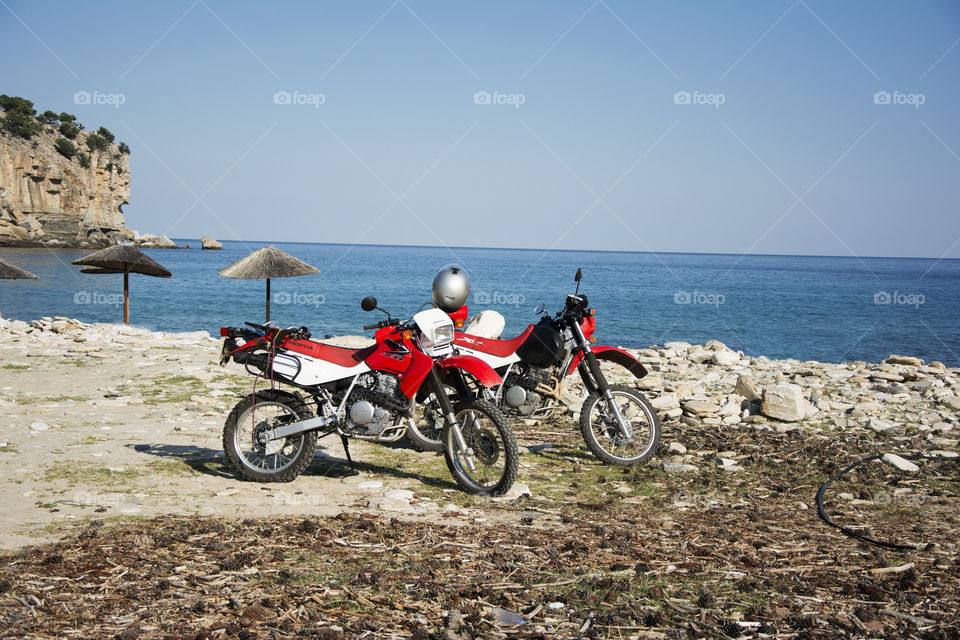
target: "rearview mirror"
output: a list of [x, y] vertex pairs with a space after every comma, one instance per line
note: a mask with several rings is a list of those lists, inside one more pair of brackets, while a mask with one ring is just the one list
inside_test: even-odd
[[545, 308], [545, 306], [542, 302], [535, 307], [534, 312], [535, 315], [539, 315], [543, 313]]
[[575, 275], [575, 282], [580, 282], [582, 278], [582, 269], [578, 268]]
[[366, 296], [361, 302], [361, 306], [362, 310], [368, 312], [373, 310], [377, 308], [377, 301], [375, 297], [371, 296]]

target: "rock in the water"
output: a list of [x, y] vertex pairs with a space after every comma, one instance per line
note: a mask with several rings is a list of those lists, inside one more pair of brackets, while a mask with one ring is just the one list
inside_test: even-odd
[[222, 250], [222, 243], [211, 237], [202, 237], [201, 240], [202, 250]]
[[803, 396], [801, 388], [795, 384], [785, 383], [780, 383], [763, 389], [763, 397], [762, 410], [765, 415], [780, 420], [792, 422], [802, 420], [807, 414], [807, 407], [808, 403]]
[[485, 338], [491, 338], [495, 339], [499, 338], [503, 331], [505, 325], [505, 321], [503, 317], [499, 312], [492, 310], [484, 310], [479, 313], [470, 320], [464, 329], [465, 333]]
[[895, 454], [887, 453], [882, 456], [882, 461], [902, 471], [909, 472], [915, 472], [919, 471], [919, 467], [914, 463]]
[[757, 389], [753, 380], [748, 374], [740, 374], [738, 377], [734, 392], [749, 401], [761, 400], [761, 396]]

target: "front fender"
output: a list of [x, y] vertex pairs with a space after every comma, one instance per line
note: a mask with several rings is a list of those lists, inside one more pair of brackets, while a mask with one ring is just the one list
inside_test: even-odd
[[[605, 346], [595, 346], [591, 348], [598, 360], [611, 362], [622, 366], [632, 373], [638, 379], [647, 375], [649, 371], [634, 356], [623, 350], [615, 347]], [[571, 375], [583, 359], [583, 354], [582, 352], [573, 359], [568, 369], [567, 375]]]
[[500, 375], [488, 364], [482, 360], [474, 356], [466, 355], [455, 355], [437, 360], [437, 365], [440, 367], [442, 376], [448, 369], [462, 369], [478, 380], [485, 387], [493, 387], [499, 385], [502, 381]]

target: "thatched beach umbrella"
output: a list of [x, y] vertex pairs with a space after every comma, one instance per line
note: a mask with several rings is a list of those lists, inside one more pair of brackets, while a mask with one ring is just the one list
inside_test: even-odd
[[280, 250], [270, 247], [266, 247], [256, 251], [218, 271], [219, 275], [226, 277], [240, 279], [266, 279], [266, 322], [270, 321], [270, 280], [276, 278], [293, 277], [319, 273], [318, 269]]
[[80, 273], [97, 274], [124, 274], [124, 323], [129, 323], [129, 273], [138, 273], [150, 276], [169, 278], [173, 275], [164, 267], [150, 258], [139, 249], [128, 245], [117, 245], [101, 250], [72, 262], [75, 265], [88, 265], [82, 269]]
[[36, 279], [39, 277], [34, 274], [13, 265], [1, 259], [0, 260], [0, 279]]

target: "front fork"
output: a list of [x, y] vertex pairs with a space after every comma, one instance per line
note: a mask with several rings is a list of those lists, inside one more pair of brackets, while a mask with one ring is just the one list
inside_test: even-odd
[[457, 445], [463, 453], [464, 460], [470, 472], [475, 472], [474, 454], [471, 447], [469, 447], [457, 422], [452, 404], [448, 396], [435, 366], [430, 371], [428, 378], [445, 420], [449, 429], [451, 429], [456, 440]]
[[572, 324], [579, 340], [580, 346], [584, 353], [584, 360], [580, 366], [586, 366], [593, 379], [595, 386], [606, 402], [609, 409], [613, 414], [620, 429], [623, 438], [629, 439], [633, 436], [632, 427], [629, 421], [623, 417], [610, 390], [609, 385], [601, 371], [596, 355], [592, 350], [589, 342], [583, 333], [579, 323], [573, 322]]

